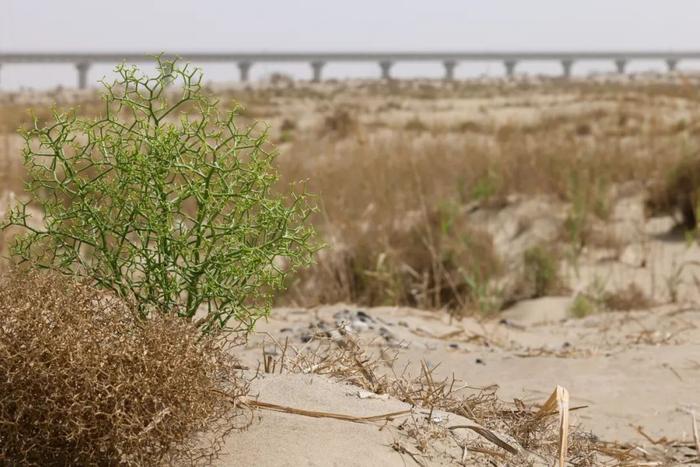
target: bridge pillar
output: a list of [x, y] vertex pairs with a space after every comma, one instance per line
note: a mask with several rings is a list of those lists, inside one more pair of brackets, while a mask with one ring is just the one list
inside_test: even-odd
[[443, 63], [445, 70], [445, 75], [444, 79], [447, 81], [451, 81], [454, 80], [454, 71], [457, 65], [457, 61], [447, 60], [449, 61], [444, 61]]
[[322, 79], [322, 70], [325, 64], [325, 62], [321, 61], [312, 61], [311, 64], [313, 74], [312, 81], [317, 83], [321, 81]]
[[563, 71], [563, 77], [567, 78], [571, 78], [572, 69], [574, 62], [574, 61], [570, 59], [566, 59], [561, 61], [561, 63]]
[[380, 61], [379, 64], [381, 71], [381, 78], [387, 80], [391, 79], [391, 75], [390, 73], [393, 62], [387, 60], [385, 61]]
[[673, 72], [676, 71], [677, 65], [679, 60], [678, 59], [674, 59], [670, 58], [666, 60], [667, 67], [669, 72]]
[[614, 61], [616, 62], [615, 63], [618, 74], [624, 74], [627, 63], [627, 60], [623, 59], [618, 59]]
[[504, 61], [504, 63], [505, 68], [506, 72], [506, 76], [509, 78], [513, 77], [515, 73], [515, 69], [517, 64], [517, 60], [508, 60]]
[[75, 65], [78, 72], [78, 89], [86, 89], [87, 87], [88, 72], [90, 67], [90, 62], [80, 62]]
[[249, 79], [249, 73], [253, 63], [244, 61], [242, 62], [238, 62], [238, 65], [240, 73], [240, 81], [243, 82], [247, 82]]

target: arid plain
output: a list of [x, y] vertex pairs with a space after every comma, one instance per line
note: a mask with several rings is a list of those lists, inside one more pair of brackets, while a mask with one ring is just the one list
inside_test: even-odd
[[[219, 465], [552, 465], [568, 442], [564, 453], [570, 465], [670, 465], [700, 463], [695, 412], [700, 411], [700, 253], [696, 218], [700, 205], [700, 76], [672, 74], [666, 75], [602, 76], [572, 79], [528, 78], [445, 82], [427, 80], [298, 82], [281, 75], [248, 87], [208, 86], [226, 106], [240, 105], [241, 127], [258, 122], [254, 131], [269, 131], [281, 176], [280, 187], [301, 179], [320, 207], [311, 217], [322, 244], [313, 266], [294, 276], [268, 320], [261, 320], [249, 339], [234, 350], [260, 404], [247, 430], [229, 435]], [[102, 108], [94, 91], [0, 92], [0, 213], [23, 196], [22, 140], [14, 130], [32, 124], [29, 107], [41, 122], [49, 118], [52, 105], [95, 116]], [[14, 232], [6, 231], [0, 239], [4, 254]]]

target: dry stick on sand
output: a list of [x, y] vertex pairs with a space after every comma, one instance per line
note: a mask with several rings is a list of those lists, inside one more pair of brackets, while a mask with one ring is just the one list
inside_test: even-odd
[[[397, 417], [411, 413], [412, 409], [370, 416], [359, 417], [350, 415], [327, 412], [307, 410], [255, 400], [249, 400], [244, 403], [252, 407], [315, 418], [327, 418], [356, 423], [372, 423], [382, 421], [389, 421]], [[541, 419], [557, 411], [559, 414], [559, 467], [565, 466], [568, 445], [569, 397], [568, 390], [558, 385], [546, 402], [540, 409], [536, 416]], [[502, 439], [494, 432], [477, 424], [450, 426], [450, 431], [458, 429], [469, 429], [507, 451], [513, 454], [518, 454], [521, 448], [512, 446]]]
[[696, 454], [699, 462], [700, 460], [700, 438], [696, 416], [695, 411], [690, 412], [692, 419], [693, 435], [695, 444]]
[[[399, 391], [398, 398], [403, 401], [411, 404], [414, 409], [423, 407], [430, 410], [426, 417], [432, 420], [432, 412], [436, 407], [435, 398], [441, 396], [446, 391], [452, 394], [454, 381], [446, 387], [445, 382], [437, 383], [433, 380], [432, 373], [424, 361], [421, 361], [422, 384], [421, 391], [415, 394], [410, 386], [400, 386], [392, 392]], [[584, 407], [569, 408], [568, 391], [558, 385], [550, 397], [534, 415], [535, 421], [544, 419], [558, 412], [559, 416], [559, 463], [563, 466], [565, 462], [568, 445], [568, 412]], [[250, 400], [249, 405], [253, 407], [293, 414], [318, 418], [329, 418], [345, 421], [360, 423], [369, 423], [381, 421], [390, 421], [396, 416], [410, 414], [412, 410], [366, 417], [358, 417], [349, 415], [300, 409], [260, 401]], [[507, 452], [511, 454], [519, 454], [524, 450], [518, 443], [505, 437], [501, 434], [472, 421], [472, 423], [447, 427], [451, 431], [462, 429], [469, 429]], [[350, 356], [353, 367], [359, 369], [365, 381], [371, 383], [369, 389], [376, 390], [376, 378], [372, 369], [366, 367], [366, 361], [352, 352]], [[348, 344], [353, 348], [357, 349], [357, 343], [350, 339]], [[473, 415], [465, 411], [464, 415], [473, 420]], [[300, 355], [299, 350], [290, 345], [294, 352]], [[341, 333], [346, 339], [350, 338], [340, 328]], [[324, 363], [315, 363], [314, 368]], [[274, 338], [270, 336], [278, 345], [282, 347]], [[289, 343], [285, 342], [285, 348]]]
[[357, 423], [370, 423], [387, 420], [391, 420], [395, 417], [411, 413], [411, 409], [383, 414], [371, 416], [360, 417], [349, 415], [327, 412], [315, 411], [300, 409], [261, 401], [251, 400], [244, 402], [250, 406], [274, 411], [316, 418], [328, 418]]
[[448, 430], [469, 429], [473, 431], [488, 440], [512, 454], [519, 454], [521, 447], [514, 447], [499, 437], [496, 433], [477, 424], [473, 424], [469, 425], [460, 425], [450, 426]]
[[542, 418], [558, 410], [559, 416], [559, 466], [564, 467], [565, 465], [568, 446], [569, 408], [569, 394], [567, 390], [558, 384], [556, 388], [537, 414], [537, 418]]
[[[538, 419], [542, 419], [556, 412], [559, 414], [559, 466], [564, 467], [566, 464], [566, 458], [568, 447], [569, 413], [569, 394], [567, 390], [561, 386], [557, 386], [550, 396], [537, 413], [535, 417]], [[512, 454], [518, 454], [521, 448], [512, 446], [502, 439], [494, 432], [476, 424], [469, 425], [460, 425], [448, 427], [451, 431], [459, 428], [469, 429], [473, 431]]]

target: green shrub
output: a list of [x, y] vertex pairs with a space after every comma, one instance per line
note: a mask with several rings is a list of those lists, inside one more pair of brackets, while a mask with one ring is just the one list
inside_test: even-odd
[[472, 189], [470, 198], [475, 201], [485, 201], [490, 199], [496, 195], [502, 187], [501, 186], [501, 181], [497, 173], [494, 170], [490, 169], [488, 171], [477, 179]]
[[568, 311], [570, 315], [576, 318], [583, 318], [592, 314], [597, 311], [597, 307], [594, 301], [593, 301], [584, 294], [577, 294]]
[[539, 246], [535, 246], [525, 251], [523, 255], [524, 267], [524, 279], [532, 288], [532, 295], [535, 297], [541, 297], [551, 293], [555, 293], [562, 288], [559, 265], [557, 258], [543, 247]]
[[593, 234], [592, 225], [593, 216], [606, 221], [611, 213], [609, 189], [609, 183], [604, 175], [593, 173], [589, 167], [574, 167], [571, 171], [567, 196], [571, 204], [570, 209], [563, 225], [565, 238], [571, 243], [576, 257], [580, 253], [584, 246], [588, 244]]
[[235, 324], [235, 329], [251, 329], [257, 319], [269, 311], [272, 290], [281, 288], [287, 273], [310, 262], [312, 230], [305, 221], [311, 209], [303, 192], [284, 197], [273, 191], [277, 176], [273, 154], [267, 150], [266, 131], [237, 127], [235, 110], [221, 113], [201, 89], [201, 71], [158, 59], [158, 74], [149, 78], [135, 67], [117, 66], [118, 81], [105, 85], [104, 102], [105, 115], [92, 121], [76, 118], [75, 114], [54, 112], [55, 123], [23, 132], [26, 143], [24, 154], [30, 177], [28, 189], [45, 214], [43, 228], [35, 229], [29, 223], [26, 204], [14, 209], [4, 227], [19, 225], [29, 232], [17, 240], [12, 250], [21, 260], [87, 279], [123, 297], [135, 299], [142, 314], [163, 310], [193, 319], [205, 331]]

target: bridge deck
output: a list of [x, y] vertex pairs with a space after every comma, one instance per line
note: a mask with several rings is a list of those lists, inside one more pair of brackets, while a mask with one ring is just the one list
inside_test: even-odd
[[[241, 81], [248, 81], [251, 66], [257, 62], [307, 62], [311, 64], [313, 81], [321, 81], [323, 66], [328, 62], [378, 62], [381, 72], [381, 78], [389, 80], [392, 66], [397, 62], [414, 62], [437, 61], [442, 62], [445, 68], [445, 80], [454, 80], [454, 70], [459, 62], [474, 61], [503, 61], [507, 77], [513, 77], [517, 64], [524, 61], [559, 61], [562, 66], [562, 72], [565, 77], [570, 76], [575, 62], [590, 60], [610, 60], [614, 62], [618, 73], [624, 73], [627, 63], [632, 60], [664, 60], [670, 72], [675, 70], [679, 61], [690, 59], [700, 59], [700, 50], [672, 51], [649, 51], [621, 50], [617, 51], [461, 51], [431, 52], [412, 51], [394, 52], [390, 51], [380, 52], [226, 52], [211, 53], [191, 52], [161, 54], [166, 59], [181, 58], [185, 60], [197, 62], [234, 62], [238, 64]], [[78, 74], [78, 88], [87, 88], [87, 77], [90, 66], [95, 63], [107, 63], [114, 64], [122, 62], [133, 63], [152, 62], [160, 53], [110, 52], [0, 52], [0, 64], [45, 63], [75, 63]]]

